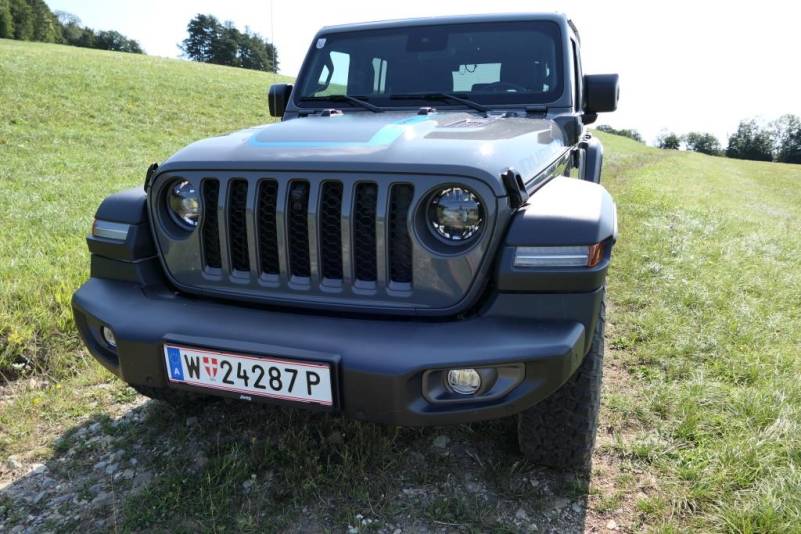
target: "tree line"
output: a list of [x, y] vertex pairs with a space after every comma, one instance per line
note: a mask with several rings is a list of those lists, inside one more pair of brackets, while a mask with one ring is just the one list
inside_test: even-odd
[[609, 134], [623, 136], [634, 140], [641, 143], [646, 143], [642, 136], [637, 130], [631, 129], [617, 129], [612, 127], [608, 125], [598, 125], [595, 129]]
[[[718, 139], [711, 133], [694, 131], [680, 136], [673, 132], [664, 132], [657, 138], [656, 145], [661, 149], [678, 150], [683, 147], [687, 150], [711, 155], [750, 160], [801, 164], [801, 118], [792, 114], [787, 114], [763, 126], [754, 119], [742, 120], [735, 133], [729, 136], [725, 150]], [[644, 142], [643, 137], [634, 129], [617, 129], [602, 124], [596, 128], [604, 132], [627, 137], [639, 142]]]
[[[0, 38], [64, 44], [81, 47], [144, 54], [140, 44], [116, 31], [97, 31], [83, 25], [77, 16], [62, 11], [52, 12], [44, 0], [0, 0]], [[199, 14], [190, 21], [187, 27], [188, 36], [179, 46], [185, 58], [196, 61], [271, 72], [278, 72], [278, 52], [273, 44], [247, 28], [243, 31], [238, 30], [231, 21], [222, 22], [211, 15]]]
[[222, 23], [212, 15], [199, 14], [190, 21], [187, 27], [188, 36], [179, 46], [184, 56], [195, 61], [203, 62], [271, 72], [278, 72], [278, 58], [277, 51], [274, 45], [257, 34], [252, 32], [246, 27], [244, 32], [240, 31], [229, 21]]
[[141, 54], [143, 51], [138, 42], [115, 31], [98, 31], [82, 26], [79, 18], [71, 14], [63, 12], [53, 13], [43, 0], [0, 0], [0, 38], [65, 44], [75, 46]]

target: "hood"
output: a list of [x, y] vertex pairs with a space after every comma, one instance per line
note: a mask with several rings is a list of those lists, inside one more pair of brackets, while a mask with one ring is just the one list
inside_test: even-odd
[[365, 113], [360, 112], [326, 116], [311, 116], [248, 129], [194, 143], [181, 150], [166, 162], [159, 170], [218, 169], [281, 170], [374, 172], [401, 172], [471, 176], [487, 181], [500, 196], [505, 194], [499, 175], [512, 167], [526, 179], [532, 178], [559, 157], [565, 150], [563, 136], [558, 126], [551, 120], [493, 115], [485, 117], [469, 112], [450, 112], [421, 115], [405, 113]]

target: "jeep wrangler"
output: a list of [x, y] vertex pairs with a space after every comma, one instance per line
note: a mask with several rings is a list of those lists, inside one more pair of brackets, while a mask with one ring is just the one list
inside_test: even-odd
[[73, 296], [74, 317], [83, 340], [97, 361], [145, 396], [173, 402], [210, 395], [325, 410], [365, 420], [402, 425], [462, 423], [516, 415], [521, 451], [534, 462], [560, 468], [587, 468], [593, 448], [602, 377], [605, 279], [617, 233], [616, 205], [600, 183], [603, 148], [584, 126], [617, 107], [618, 75], [583, 75], [578, 32], [571, 21], [559, 14], [446, 17], [324, 27], [314, 38], [295, 84], [273, 84], [268, 93], [269, 112], [282, 121], [196, 142], [148, 170], [144, 186], [109, 196], [100, 204], [88, 242], [92, 276]]

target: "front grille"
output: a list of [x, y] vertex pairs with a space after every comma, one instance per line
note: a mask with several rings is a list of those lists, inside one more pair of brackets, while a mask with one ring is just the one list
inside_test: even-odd
[[[220, 180], [208, 179], [203, 182], [204, 222], [202, 229], [202, 257], [204, 266], [218, 269], [222, 267], [221, 242], [226, 244], [231, 271], [249, 272], [256, 267], [259, 275], [281, 275], [281, 225], [285, 228], [287, 271], [290, 276], [302, 279], [312, 277], [312, 234], [317, 235], [319, 274], [324, 281], [342, 281], [346, 279], [345, 266], [351, 263], [353, 271], [352, 280], [376, 283], [379, 267], [377, 242], [378, 188], [377, 183], [356, 183], [350, 204], [351, 210], [343, 209], [343, 201], [346, 196], [343, 182], [330, 180], [317, 184], [319, 195], [313, 195], [311, 182], [303, 180], [289, 180], [282, 198], [280, 182], [266, 178], [254, 184], [242, 179], [233, 179], [227, 182], [226, 226], [227, 234], [223, 240], [217, 214], [220, 195]], [[412, 284], [412, 248], [407, 220], [414, 192], [413, 185], [397, 184], [391, 187], [387, 227], [389, 242], [387, 250], [388, 282]], [[248, 187], [256, 187], [254, 222], [255, 236], [248, 235]], [[250, 260], [251, 242], [257, 249], [258, 266], [252, 266]], [[352, 261], [347, 261], [347, 242], [352, 250]], [[317, 199], [318, 207], [310, 204], [310, 198]], [[316, 228], [310, 228], [310, 219], [316, 221]], [[344, 232], [347, 239], [343, 241], [343, 228], [350, 231]]]
[[[486, 259], [496, 247], [500, 234], [495, 231], [498, 210], [492, 188], [472, 177], [388, 173], [227, 170], [197, 170], [163, 173], [154, 178], [147, 198], [161, 259], [169, 279], [178, 290], [202, 295], [278, 305], [405, 314], [451, 314], [473, 305], [483, 285], [475, 281], [487, 275], [492, 264]], [[452, 250], [429, 231], [423, 211], [433, 192], [458, 184], [466, 185], [483, 199], [486, 210], [486, 227], [472, 246]], [[202, 210], [198, 232], [179, 231], [172, 220], [164, 200], [169, 186], [177, 179], [188, 180], [201, 192]]]

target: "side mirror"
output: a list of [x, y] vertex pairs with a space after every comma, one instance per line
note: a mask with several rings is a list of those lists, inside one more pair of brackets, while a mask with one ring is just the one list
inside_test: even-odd
[[268, 104], [270, 115], [274, 117], [282, 117], [285, 111], [290, 98], [293, 87], [291, 84], [274, 84], [270, 86], [268, 94]]
[[611, 112], [616, 110], [619, 97], [619, 76], [616, 74], [600, 74], [596, 75], [584, 75], [584, 88], [586, 100], [585, 113], [590, 115], [605, 112]]

